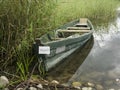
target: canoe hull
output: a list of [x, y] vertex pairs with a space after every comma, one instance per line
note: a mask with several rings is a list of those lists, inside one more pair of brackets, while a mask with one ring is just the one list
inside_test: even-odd
[[[67, 57], [73, 53], [79, 48], [83, 46], [91, 37], [94, 29], [91, 22], [90, 21], [86, 19], [82, 19], [82, 21], [80, 21], [85, 23], [79, 23], [79, 20], [76, 20], [64, 25], [65, 26], [62, 26], [57, 29], [51, 31], [37, 39], [36, 40], [34, 47], [35, 47], [35, 50], [38, 56], [38, 61], [43, 63], [39, 65], [42, 65], [45, 71], [48, 71], [56, 66], [61, 62], [63, 61], [63, 59]], [[48, 46], [50, 49], [50, 54], [39, 54], [39, 46]], [[85, 21], [87, 20], [87, 25]]]
[[[46, 61], [46, 70], [48, 71], [53, 68], [55, 67], [66, 58], [73, 53], [78, 49], [81, 47], [91, 38], [92, 34], [88, 34], [88, 35], [81, 37], [85, 39], [81, 40], [83, 39], [79, 40], [80, 41], [70, 46], [62, 46], [65, 47], [67, 47], [66, 50], [58, 54], [57, 54], [54, 56], [50, 58], [47, 58]], [[58, 46], [58, 48], [59, 48], [59, 47]], [[68, 50], [68, 48], [69, 48], [69, 49]], [[56, 50], [57, 50], [57, 49], [56, 48]], [[61, 47], [61, 48], [62, 48], [62, 47]]]

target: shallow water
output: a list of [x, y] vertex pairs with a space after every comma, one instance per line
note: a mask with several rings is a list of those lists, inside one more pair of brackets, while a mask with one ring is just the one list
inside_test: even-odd
[[114, 88], [115, 90], [120, 89], [120, 17], [117, 17], [115, 21], [110, 23], [107, 28], [99, 27], [94, 33], [94, 43], [93, 47], [90, 52], [89, 54], [83, 63], [78, 69], [76, 72], [69, 81], [69, 83], [76, 81], [89, 82], [101, 84], [106, 90], [109, 89]]

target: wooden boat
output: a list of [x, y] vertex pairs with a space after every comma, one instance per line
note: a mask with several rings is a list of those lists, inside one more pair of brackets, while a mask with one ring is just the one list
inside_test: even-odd
[[[60, 28], [53, 30], [47, 33], [39, 38], [36, 39], [36, 41], [34, 45], [35, 45], [38, 56], [39, 61], [41, 66], [44, 66], [45, 71], [48, 71], [59, 64], [62, 60], [70, 55], [79, 48], [83, 45], [89, 40], [92, 35], [94, 29], [92, 23], [86, 18], [81, 18], [79, 19], [66, 24], [65, 25], [60, 27]], [[42, 65], [41, 63], [42, 61]]]

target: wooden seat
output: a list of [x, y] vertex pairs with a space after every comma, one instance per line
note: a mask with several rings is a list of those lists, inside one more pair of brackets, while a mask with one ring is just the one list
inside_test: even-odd
[[87, 19], [88, 18], [80, 18], [79, 23], [78, 23], [74, 26], [81, 27], [79, 26], [87, 27], [88, 26]]
[[90, 30], [84, 30], [86, 29], [82, 30], [71, 30], [65, 29], [67, 30], [63, 29], [65, 30], [56, 30], [59, 32], [68, 32], [73, 33], [71, 32], [78, 33], [76, 32], [81, 33], [86, 33], [92, 31]]
[[89, 27], [69, 27], [66, 29], [71, 30], [89, 30], [91, 28]]
[[80, 18], [80, 19], [79, 23], [87, 23], [87, 18]]

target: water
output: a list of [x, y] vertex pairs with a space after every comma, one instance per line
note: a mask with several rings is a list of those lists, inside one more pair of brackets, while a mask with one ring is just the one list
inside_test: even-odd
[[114, 88], [116, 90], [120, 89], [120, 17], [118, 16], [115, 20], [115, 21], [110, 23], [108, 26], [109, 27], [103, 28], [105, 27], [99, 28], [94, 33], [94, 43], [93, 47], [90, 52], [89, 54], [83, 63], [78, 69], [76, 72], [69, 81], [69, 83], [76, 81], [89, 82], [87, 81], [94, 83], [100, 84], [100, 85], [104, 86], [105, 90], [107, 90], [111, 88]]

